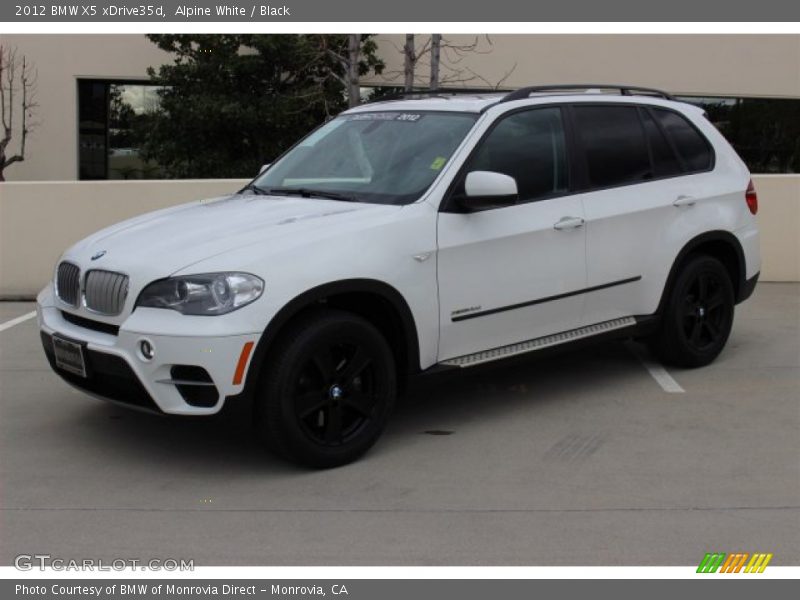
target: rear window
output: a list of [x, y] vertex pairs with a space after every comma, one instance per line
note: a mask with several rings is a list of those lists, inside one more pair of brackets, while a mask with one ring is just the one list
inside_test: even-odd
[[705, 139], [684, 117], [672, 111], [660, 109], [653, 109], [653, 112], [663, 128], [672, 141], [684, 164], [687, 171], [692, 172], [704, 171], [710, 169], [713, 161], [713, 157], [709, 143]]
[[637, 108], [633, 106], [575, 106], [574, 111], [577, 128], [584, 148], [588, 171], [589, 182], [592, 187], [608, 187], [645, 181], [654, 178], [651, 166], [647, 143]]
[[640, 113], [650, 149], [652, 160], [654, 177], [666, 177], [680, 174], [682, 170], [679, 160], [664, 134], [652, 115], [647, 110], [641, 109]]

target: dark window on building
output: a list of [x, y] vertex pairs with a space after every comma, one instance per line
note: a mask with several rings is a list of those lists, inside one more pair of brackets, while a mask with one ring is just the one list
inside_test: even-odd
[[651, 167], [647, 144], [637, 108], [633, 106], [575, 106], [574, 110], [576, 125], [584, 149], [590, 183], [592, 187], [604, 187], [641, 182], [655, 177]]
[[659, 109], [652, 109], [654, 113], [679, 153], [687, 171], [692, 172], [704, 171], [711, 168], [713, 159], [710, 145], [697, 130], [682, 116], [672, 111]]
[[680, 99], [700, 107], [706, 111], [709, 119], [726, 138], [745, 162], [750, 170], [755, 173], [800, 173], [800, 99], [708, 97], [681, 97]]
[[78, 80], [79, 148], [79, 180], [114, 179], [146, 179], [160, 177], [160, 171], [154, 163], [143, 158], [140, 153], [140, 141], [144, 131], [147, 115], [158, 107], [157, 87], [142, 83], [116, 82], [92, 80]]
[[654, 177], [665, 177], [677, 175], [681, 173], [681, 167], [678, 159], [673, 149], [670, 145], [665, 136], [648, 110], [643, 108], [640, 112], [650, 150], [652, 160]]
[[568, 188], [567, 154], [560, 108], [544, 108], [515, 113], [502, 119], [482, 142], [471, 161], [469, 171], [478, 170], [499, 172], [514, 177], [517, 183], [520, 202], [544, 198], [565, 192]]
[[78, 87], [79, 129], [79, 179], [107, 179], [107, 86], [103, 83], [87, 81], [80, 81]]

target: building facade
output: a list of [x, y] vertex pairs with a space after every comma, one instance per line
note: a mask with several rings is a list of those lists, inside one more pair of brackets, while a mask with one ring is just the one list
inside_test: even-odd
[[[28, 139], [25, 160], [6, 169], [6, 183], [0, 183], [0, 298], [31, 298], [52, 275], [53, 266], [64, 248], [99, 228], [143, 212], [194, 199], [234, 192], [254, 173], [242, 173], [239, 180], [163, 180], [158, 166], [143, 160], [127, 127], [158, 101], [146, 70], [173, 60], [142, 35], [2, 35], [0, 43], [33, 61], [38, 71], [36, 127]], [[492, 36], [445, 36], [440, 77], [442, 87], [509, 88], [552, 83], [617, 83], [663, 89], [702, 105], [752, 168], [760, 200], [759, 220], [762, 233], [763, 281], [800, 281], [800, 133], [800, 35], [502, 35]], [[365, 87], [402, 85], [403, 78], [402, 35], [379, 35], [377, 52], [386, 63], [385, 74], [362, 82]], [[425, 36], [415, 36], [415, 47], [423, 52], [416, 69], [416, 85], [426, 87], [430, 71]], [[15, 152], [18, 136], [9, 149]]]
[[[779, 129], [774, 134], [800, 139], [800, 71], [800, 35], [462, 35], [444, 36], [440, 73], [442, 87], [513, 88], [542, 83], [619, 83], [663, 89], [711, 107], [710, 114], [724, 124], [735, 118], [752, 128], [734, 127], [739, 136], [755, 138], [771, 127]], [[31, 181], [160, 178], [158, 166], [138, 160], [135, 144], [128, 134], [131, 121], [157, 104], [157, 97], [146, 70], [172, 60], [142, 35], [3, 35], [1, 43], [25, 55], [38, 69], [36, 128], [29, 137], [25, 161], [6, 170], [8, 181]], [[385, 73], [363, 82], [369, 86], [397, 86], [403, 82], [403, 35], [382, 35], [378, 37], [379, 55], [386, 63]], [[781, 157], [746, 158], [754, 172], [798, 172], [793, 163], [784, 165], [786, 150]], [[425, 88], [429, 79], [429, 36], [416, 35], [415, 46], [421, 56], [416, 67], [416, 84]], [[735, 145], [780, 145], [774, 140], [732, 140]]]

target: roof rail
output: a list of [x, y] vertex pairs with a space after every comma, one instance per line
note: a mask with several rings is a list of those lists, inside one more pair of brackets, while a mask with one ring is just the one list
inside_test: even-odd
[[636, 86], [609, 84], [567, 84], [565, 85], [545, 85], [524, 87], [509, 93], [500, 100], [500, 102], [506, 102], [528, 98], [531, 94], [541, 92], [554, 92], [580, 90], [590, 90], [594, 89], [607, 90], [616, 90], [619, 94], [624, 96], [635, 95], [647, 95], [660, 97], [669, 100], [676, 99], [670, 94], [661, 90], [651, 88]]
[[462, 95], [475, 95], [500, 94], [508, 91], [506, 90], [495, 90], [483, 88], [451, 88], [441, 89], [434, 90], [428, 89], [423, 89], [407, 91], [402, 91], [384, 96], [368, 100], [367, 104], [376, 102], [391, 101], [395, 101], [407, 99], [412, 99], [417, 96], [438, 97], [444, 97]]

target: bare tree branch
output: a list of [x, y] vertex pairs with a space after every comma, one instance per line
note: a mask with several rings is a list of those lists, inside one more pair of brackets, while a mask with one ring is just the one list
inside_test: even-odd
[[[497, 89], [504, 83], [515, 69], [516, 63], [496, 84], [467, 65], [469, 56], [490, 54], [493, 50], [493, 43], [489, 35], [477, 36], [467, 41], [459, 43], [438, 34], [431, 34], [420, 47], [415, 47], [415, 34], [406, 34], [405, 43], [401, 49], [394, 41], [390, 42], [397, 52], [403, 55], [403, 70], [390, 70], [382, 73], [382, 80], [390, 84], [402, 79], [405, 92], [418, 88], [438, 89], [445, 85], [461, 85], [478, 81], [488, 88]], [[429, 77], [423, 76], [424, 70], [429, 70]]]
[[[33, 116], [38, 105], [36, 101], [36, 87], [38, 76], [37, 72], [26, 57], [22, 56], [21, 63], [18, 63], [16, 49], [9, 49], [0, 44], [0, 125], [2, 125], [2, 137], [0, 137], [0, 181], [5, 181], [4, 170], [11, 164], [24, 161], [25, 157], [27, 138], [37, 123], [33, 121]], [[19, 127], [19, 152], [9, 156], [7, 151], [14, 136], [15, 93], [17, 89], [21, 95]]]

